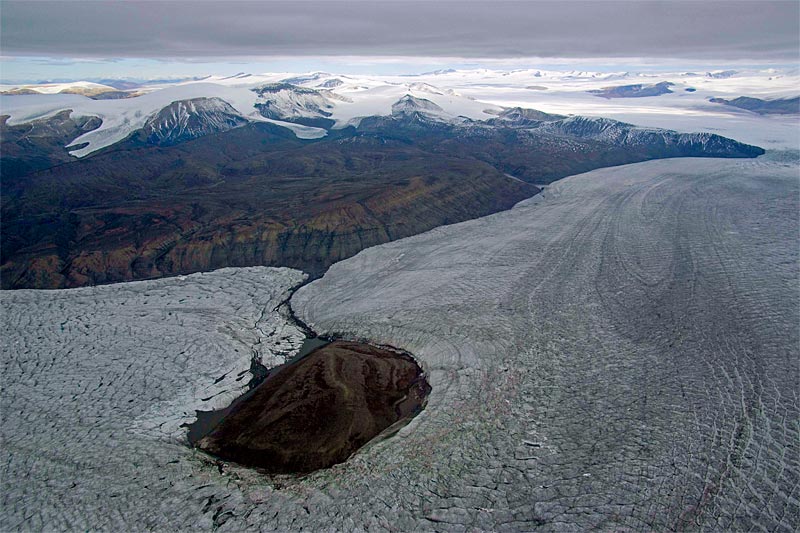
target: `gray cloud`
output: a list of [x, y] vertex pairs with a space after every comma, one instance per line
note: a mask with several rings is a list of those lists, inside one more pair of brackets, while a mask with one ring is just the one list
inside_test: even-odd
[[137, 1], [115, 2], [2, 2], [0, 45], [5, 56], [186, 58], [294, 55], [360, 55], [447, 56], [482, 58], [519, 57], [658, 57], [704, 59], [797, 60], [800, 41], [800, 3], [793, 0], [785, 2], [708, 1], [538, 2], [424, 2], [414, 1], [346, 2], [330, 1], [258, 2], [157, 2]]

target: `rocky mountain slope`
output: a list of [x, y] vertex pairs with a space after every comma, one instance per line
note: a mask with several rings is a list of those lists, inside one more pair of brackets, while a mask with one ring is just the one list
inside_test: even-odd
[[36, 119], [22, 124], [8, 125], [8, 115], [0, 115], [0, 168], [3, 180], [8, 180], [59, 164], [74, 161], [74, 157], [70, 155], [66, 147], [73, 139], [98, 128], [102, 122], [98, 117], [73, 117], [70, 110], [64, 110], [50, 117]]
[[510, 179], [486, 163], [431, 153], [399, 143], [349, 136], [313, 141], [299, 141], [286, 129], [268, 124], [253, 124], [169, 147], [140, 145], [132, 140], [129, 148], [108, 151], [85, 160], [53, 168], [21, 179], [3, 181], [2, 278], [3, 287], [68, 287], [202, 271], [226, 266], [281, 265], [300, 267], [308, 272], [321, 273], [327, 266], [368, 246], [425, 231], [439, 225], [461, 221], [508, 208], [539, 190], [534, 186]]
[[[3, 288], [41, 287], [56, 288], [183, 274], [228, 266], [292, 266], [315, 274], [366, 247], [502, 210], [540, 191], [535, 185], [601, 167], [667, 157], [756, 157], [764, 150], [712, 134], [682, 134], [667, 130], [641, 128], [608, 119], [557, 116], [531, 109], [486, 109], [476, 116], [473, 106], [482, 104], [449, 92], [419, 86], [388, 104], [388, 114], [362, 117], [349, 127], [335, 126], [332, 113], [353, 103], [329, 97], [314, 89], [278, 83], [227, 93], [228, 97], [197, 97], [173, 101], [146, 118], [125, 102], [122, 116], [80, 119], [68, 111], [22, 125], [4, 126], [2, 232], [0, 267]], [[109, 145], [76, 162], [62, 149], [66, 139], [81, 132], [102, 130], [111, 119], [115, 136], [124, 131], [131, 117], [142, 124], [123, 140]], [[308, 129], [316, 139], [297, 138]], [[34, 143], [30, 131], [41, 132]]]
[[683, 134], [663, 129], [643, 128], [617, 121], [600, 118], [570, 117], [565, 119], [541, 124], [533, 131], [604, 142], [623, 148], [640, 148], [656, 157], [755, 157], [763, 154], [764, 150], [758, 147], [741, 144], [724, 137], [709, 133]]

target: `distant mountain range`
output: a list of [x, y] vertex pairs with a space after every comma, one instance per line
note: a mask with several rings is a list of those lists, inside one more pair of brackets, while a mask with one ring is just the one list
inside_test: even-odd
[[800, 114], [800, 97], [772, 99], [763, 99], [751, 97], [739, 97], [734, 99], [714, 98], [710, 99], [711, 102], [722, 104], [742, 109], [763, 115], [776, 114], [781, 115]]
[[756, 157], [764, 150], [710, 133], [686, 134], [661, 129], [643, 128], [613, 120], [549, 114], [533, 109], [486, 104], [427, 83], [388, 84], [321, 73], [290, 80], [315, 85], [309, 88], [278, 80], [267, 83], [244, 74], [225, 79], [247, 86], [195, 83], [172, 86], [123, 100], [93, 100], [74, 94], [5, 96], [4, 115], [0, 122], [2, 179], [2, 288], [59, 288], [189, 273], [227, 266], [286, 265], [320, 275], [330, 264], [370, 246], [509, 208], [517, 202], [539, 192], [541, 185], [565, 176], [602, 167], [666, 157]]

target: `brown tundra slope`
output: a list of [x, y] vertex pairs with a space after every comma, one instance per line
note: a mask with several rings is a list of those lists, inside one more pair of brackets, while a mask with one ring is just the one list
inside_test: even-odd
[[333, 263], [353, 255], [367, 247], [504, 210], [540, 191], [535, 185], [597, 168], [667, 157], [756, 157], [764, 150], [712, 134], [681, 134], [665, 130], [645, 129], [606, 119], [567, 118], [510, 110], [487, 122], [443, 123], [419, 111], [363, 119], [358, 129], [330, 130], [322, 140], [300, 140], [286, 128], [264, 123], [243, 123], [224, 102], [192, 100], [192, 109], [199, 109], [179, 131], [166, 118], [154, 127], [139, 130], [126, 140], [81, 160], [72, 160], [63, 148], [64, 138], [97, 126], [97, 122], [72, 123], [67, 113], [37, 125], [35, 143], [26, 127], [2, 125], [2, 232], [0, 270], [3, 288], [62, 288], [183, 274], [233, 266], [290, 266], [318, 276]]
[[279, 265], [299, 268], [316, 275], [324, 271], [329, 265], [373, 245], [423, 232], [440, 225], [458, 222], [503, 210], [539, 191], [535, 186], [512, 179], [481, 161], [432, 154], [402, 143], [344, 136], [319, 142], [299, 141], [286, 129], [255, 123], [220, 135], [211, 135], [170, 147], [143, 146], [134, 139], [125, 145], [89, 158], [3, 181], [2, 288], [64, 288], [190, 273], [230, 266]]

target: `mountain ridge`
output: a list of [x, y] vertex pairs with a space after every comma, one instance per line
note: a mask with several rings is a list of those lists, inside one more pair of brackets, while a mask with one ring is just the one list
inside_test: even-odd
[[[138, 118], [129, 101], [118, 105], [142, 123], [125, 137], [76, 160], [64, 149], [66, 139], [75, 134], [79, 141], [104, 128], [106, 119], [125, 126], [120, 117], [89, 117], [67, 110], [28, 123], [9, 125], [7, 117], [2, 123], [2, 240], [0, 250], [0, 278], [3, 288], [62, 288], [190, 273], [228, 266], [291, 266], [315, 274], [364, 248], [449, 224], [497, 212], [539, 192], [537, 185], [593, 169], [666, 157], [756, 157], [764, 150], [713, 134], [684, 134], [657, 128], [643, 128], [610, 119], [555, 115], [527, 108], [491, 106], [449, 93], [407, 90], [397, 98], [384, 97], [381, 114], [364, 115], [351, 125], [334, 122], [337, 107], [358, 105], [345, 99], [336, 100], [315, 89], [278, 82], [230, 93], [230, 99], [211, 97], [180, 99]], [[299, 136], [307, 125], [324, 135]]]

